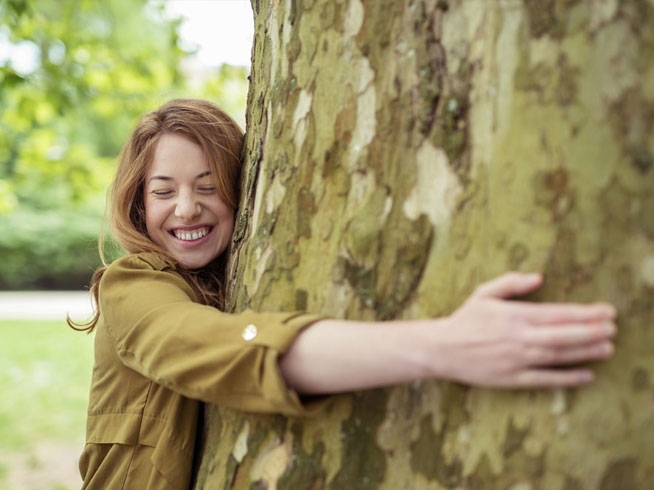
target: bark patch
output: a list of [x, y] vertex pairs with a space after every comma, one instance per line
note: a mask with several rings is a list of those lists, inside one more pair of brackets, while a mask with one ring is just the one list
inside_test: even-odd
[[445, 437], [444, 431], [435, 432], [433, 428], [432, 418], [432, 414], [428, 414], [423, 417], [420, 426], [420, 435], [417, 440], [412, 443], [411, 448], [411, 466], [414, 471], [422, 474], [429, 480], [437, 480], [448, 488], [458, 484], [461, 479], [461, 473], [462, 467], [460, 461], [455, 461], [450, 464], [447, 464], [443, 455], [443, 448]]
[[637, 486], [636, 485], [635, 475], [637, 470], [636, 462], [632, 459], [622, 459], [611, 464], [604, 474], [601, 481], [600, 490], [636, 490]]
[[375, 438], [379, 425], [383, 422], [388, 395], [386, 390], [375, 390], [369, 392], [355, 394], [352, 406], [352, 412], [349, 418], [343, 422], [341, 436], [343, 443], [343, 448], [341, 468], [335, 477], [330, 487], [336, 489], [361, 490], [372, 490], [377, 489], [384, 478], [387, 464], [384, 452], [378, 445]]

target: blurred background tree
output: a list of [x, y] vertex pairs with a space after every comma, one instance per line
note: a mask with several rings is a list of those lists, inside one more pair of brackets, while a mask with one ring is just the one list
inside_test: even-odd
[[122, 145], [138, 117], [173, 97], [184, 96], [204, 97], [216, 102], [242, 122], [247, 89], [246, 68], [224, 65], [198, 78], [180, 68], [192, 53], [180, 47], [179, 28], [182, 19], [167, 17], [164, 3], [144, 0], [6, 0], [0, 3], [0, 51], [14, 53], [0, 61], [0, 255], [0, 289], [77, 289], [86, 285], [99, 260], [96, 245], [104, 207], [105, 192]]

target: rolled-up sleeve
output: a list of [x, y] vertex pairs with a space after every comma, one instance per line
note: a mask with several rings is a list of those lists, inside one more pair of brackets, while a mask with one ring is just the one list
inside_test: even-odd
[[100, 284], [100, 310], [105, 328], [114, 343], [118, 356], [125, 365], [153, 381], [187, 397], [253, 412], [277, 412], [289, 415], [307, 415], [313, 411], [302, 404], [296, 392], [287, 387], [281, 374], [278, 361], [302, 329], [319, 320], [321, 316], [302, 313], [258, 313], [247, 311], [237, 314], [224, 313], [213, 307], [197, 303], [193, 292], [186, 282], [171, 268], [144, 253], [118, 259], [106, 270]]

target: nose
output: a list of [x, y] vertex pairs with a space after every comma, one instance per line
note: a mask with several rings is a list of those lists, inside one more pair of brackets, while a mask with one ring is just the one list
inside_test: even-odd
[[180, 219], [187, 222], [191, 221], [195, 218], [200, 215], [201, 211], [200, 203], [198, 202], [193, 194], [189, 193], [180, 193], [177, 200], [175, 210], [175, 216]]

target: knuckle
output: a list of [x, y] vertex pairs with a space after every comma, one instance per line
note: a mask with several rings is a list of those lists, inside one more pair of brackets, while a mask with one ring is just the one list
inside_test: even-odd
[[509, 324], [507, 337], [509, 337], [514, 343], [518, 344], [521, 348], [526, 349], [530, 346], [535, 345], [533, 336], [534, 337], [533, 333], [531, 329], [519, 323], [513, 322]]
[[514, 325], [518, 326], [522, 326], [525, 322], [525, 320], [519, 309], [512, 305], [507, 305], [510, 306], [504, 310], [503, 314], [507, 322], [509, 322]]
[[514, 356], [520, 356], [520, 355], [528, 344], [528, 342], [524, 333], [520, 327], [503, 321], [494, 322], [495, 327], [494, 330], [495, 341], [502, 346], [502, 349]]
[[507, 336], [522, 347], [526, 347], [534, 343], [530, 340], [532, 339], [532, 333], [529, 328], [525, 328], [525, 327], [517, 323], [512, 322], [507, 324]]
[[505, 333], [507, 340], [511, 340], [512, 342], [520, 344], [522, 347], [528, 343], [528, 330], [521, 325], [515, 322], [508, 322], [506, 325]]

